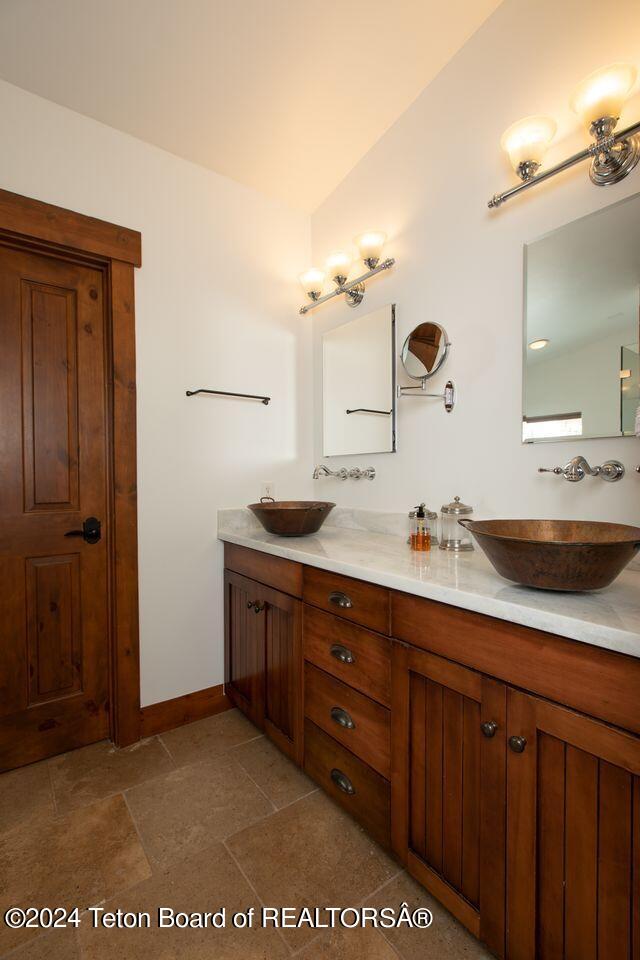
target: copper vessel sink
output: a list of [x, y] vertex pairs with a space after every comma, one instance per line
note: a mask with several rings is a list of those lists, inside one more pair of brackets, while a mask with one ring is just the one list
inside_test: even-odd
[[499, 574], [511, 581], [535, 588], [560, 591], [587, 591], [600, 589], [612, 583], [640, 548], [640, 528], [621, 524], [590, 521], [528, 520], [496, 520], [478, 521], [461, 518], [458, 522], [470, 531]]
[[319, 501], [269, 501], [264, 500], [259, 503], [250, 504], [248, 508], [252, 511], [268, 532], [282, 536], [302, 536], [316, 533], [336, 503]]

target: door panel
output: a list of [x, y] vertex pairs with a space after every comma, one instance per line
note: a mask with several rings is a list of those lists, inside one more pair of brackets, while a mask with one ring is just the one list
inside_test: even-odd
[[[0, 647], [0, 769], [8, 769], [108, 736], [109, 729], [107, 422], [103, 272], [43, 255], [0, 247], [0, 408], [3, 414], [0, 435], [0, 562], [3, 641]], [[88, 515], [101, 519], [103, 538], [95, 544], [64, 536], [68, 531], [80, 529]]]
[[640, 932], [637, 915], [639, 823], [634, 811], [640, 789], [640, 739], [523, 693], [508, 690], [508, 734], [527, 738], [523, 753], [508, 752], [508, 826], [507, 954], [516, 960], [634, 960], [640, 955]]
[[298, 763], [302, 763], [302, 615], [300, 601], [272, 589], [261, 587], [260, 597], [265, 609], [265, 730], [282, 751]]
[[[435, 894], [474, 934], [485, 936], [484, 914], [489, 943], [498, 954], [503, 948], [504, 901], [493, 895], [487, 883], [488, 895], [484, 898], [481, 880], [482, 849], [485, 845], [497, 851], [498, 859], [487, 858], [493, 870], [489, 881], [493, 889], [505, 889], [500, 874], [500, 851], [504, 849], [504, 795], [499, 796], [505, 741], [498, 736], [486, 741], [481, 732], [485, 697], [496, 713], [491, 717], [502, 731], [504, 720], [496, 690], [502, 686], [441, 658], [393, 642], [392, 769], [392, 829], [394, 849], [417, 879]], [[498, 793], [498, 807], [486, 811], [484, 782], [490, 801]]]
[[55, 557], [28, 559], [26, 563], [27, 583], [27, 634], [29, 654], [30, 705], [79, 691], [82, 686], [82, 642], [80, 596], [80, 558], [78, 553]]
[[256, 612], [255, 605], [259, 604], [258, 585], [239, 575], [225, 571], [225, 613], [227, 654], [225, 690], [232, 701], [257, 726], [262, 729], [264, 725], [264, 612]]
[[24, 279], [21, 285], [23, 379], [23, 406], [24, 496], [25, 512], [37, 509], [78, 509], [79, 486], [77, 384], [77, 300], [75, 290], [40, 284]]

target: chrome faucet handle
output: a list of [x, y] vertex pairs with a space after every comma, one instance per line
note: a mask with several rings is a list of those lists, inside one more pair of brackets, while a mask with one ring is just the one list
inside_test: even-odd
[[538, 467], [538, 473], [552, 473], [560, 476], [564, 472], [562, 467], [557, 466], [552, 468], [548, 468]]

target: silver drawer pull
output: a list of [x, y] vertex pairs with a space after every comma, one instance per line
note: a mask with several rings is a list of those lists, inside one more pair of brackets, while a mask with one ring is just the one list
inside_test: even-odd
[[351, 796], [356, 793], [355, 789], [351, 781], [343, 772], [336, 768], [333, 768], [330, 775], [332, 780], [340, 790], [346, 794]]
[[345, 594], [339, 591], [334, 591], [330, 593], [328, 598], [329, 602], [343, 609], [350, 609], [354, 606], [352, 600]]
[[333, 657], [344, 664], [353, 664], [355, 661], [352, 651], [340, 644], [333, 644], [330, 649], [330, 652]]
[[335, 706], [331, 708], [330, 714], [333, 721], [344, 728], [350, 730], [355, 729], [355, 723], [349, 713], [342, 708]]

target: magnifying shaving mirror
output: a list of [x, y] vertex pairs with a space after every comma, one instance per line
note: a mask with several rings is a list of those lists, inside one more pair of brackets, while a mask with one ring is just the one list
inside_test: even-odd
[[412, 380], [420, 382], [419, 386], [398, 386], [397, 391], [398, 397], [407, 396], [419, 396], [442, 399], [447, 412], [451, 412], [455, 403], [455, 387], [450, 379], [445, 385], [444, 394], [426, 393], [426, 382], [437, 373], [446, 361], [451, 344], [443, 326], [433, 322], [426, 322], [415, 327], [406, 338], [401, 353], [401, 360], [406, 373]]

